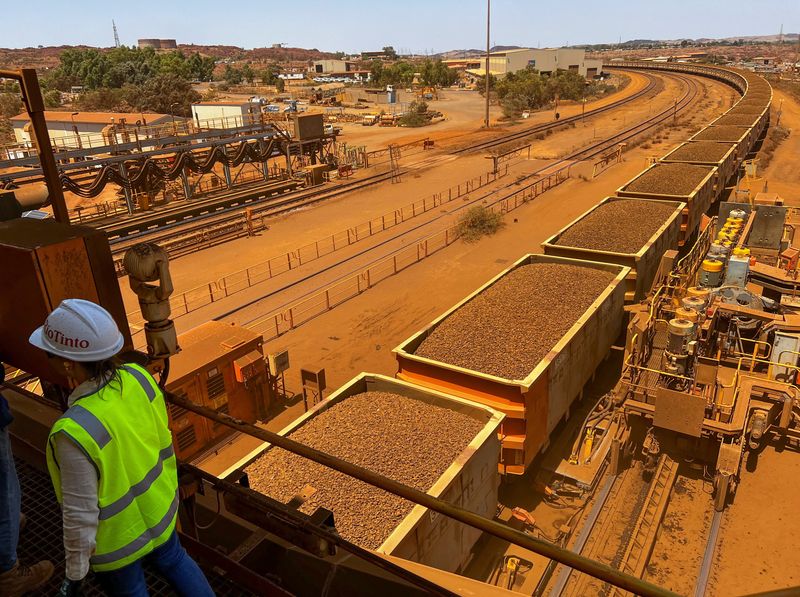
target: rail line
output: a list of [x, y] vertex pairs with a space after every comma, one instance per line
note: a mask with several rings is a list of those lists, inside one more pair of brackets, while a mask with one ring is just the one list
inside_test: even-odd
[[[598, 155], [619, 143], [637, 136], [652, 128], [660, 125], [663, 121], [688, 108], [697, 96], [700, 88], [693, 77], [679, 77], [686, 86], [686, 91], [674, 107], [669, 108], [610, 137], [573, 152], [559, 161], [536, 170], [498, 189], [481, 194], [433, 217], [340, 260], [283, 285], [235, 307], [216, 318], [230, 317], [260, 302], [274, 297], [306, 283], [323, 274], [330, 275], [335, 269], [343, 267], [378, 251], [382, 248], [389, 249], [392, 243], [402, 242], [402, 247], [377, 256], [367, 262], [360, 262], [355, 269], [361, 272], [367, 272], [394, 256], [394, 265], [392, 273], [397, 273], [398, 256], [409, 246], [425, 244], [425, 257], [428, 253], [429, 242], [441, 235], [445, 241], [443, 245], [437, 240], [433, 243], [437, 246], [445, 246], [458, 237], [452, 232], [447, 232], [451, 227], [431, 233], [430, 226], [478, 203], [497, 208], [503, 213], [537, 196], [544, 188], [537, 190], [537, 180], [523, 184], [532, 179], [540, 179], [545, 171], [550, 170], [557, 183], [548, 184], [547, 188], [563, 181], [568, 174], [570, 164], [579, 159], [585, 159]], [[273, 316], [251, 318], [239, 322], [263, 333], [268, 339], [285, 332], [308, 320], [292, 316], [292, 310], [297, 304], [308, 301], [320, 293], [326, 293], [326, 298], [319, 302], [331, 308], [347, 299], [330, 301], [331, 293], [326, 291], [324, 287], [316, 287], [269, 311], [269, 313], [289, 313], [290, 326], [281, 326]], [[215, 300], [213, 289], [209, 289], [208, 300], [203, 298], [199, 308], [230, 296], [226, 282], [223, 287], [219, 284], [220, 296]], [[360, 275], [352, 270], [343, 273], [328, 282], [327, 289], [345, 283], [348, 279]], [[366, 286], [360, 282], [355, 285], [356, 293], [347, 292], [348, 299], [374, 284], [371, 278]], [[190, 311], [187, 304], [185, 310], [179, 299], [175, 304], [177, 313]], [[416, 238], [407, 238], [416, 232]]]
[[[662, 454], [648, 483], [643, 482], [642, 467], [637, 464], [628, 467], [617, 477], [608, 476], [596, 504], [581, 527], [572, 549], [582, 555], [605, 562], [633, 576], [658, 583], [649, 566], [651, 557], [658, 553], [663, 557], [663, 540], [659, 534], [672, 500], [678, 498], [677, 493], [687, 494], [687, 487], [680, 484], [693, 482], [687, 470], [681, 471], [679, 463]], [[696, 562], [702, 552], [702, 564], [692, 572], [688, 570], [683, 571], [684, 578], [676, 579], [675, 583], [684, 585], [683, 589], [673, 586], [673, 590], [688, 595], [690, 583], [696, 578], [692, 592], [695, 597], [702, 597], [706, 592], [715, 554], [723, 512], [714, 511], [713, 517], [704, 539], [699, 536], [696, 550], [692, 549], [689, 556], [682, 558], [689, 563]], [[576, 597], [591, 593], [602, 593], [614, 597], [630, 596], [630, 594], [583, 575], [575, 575], [571, 569], [563, 567], [549, 593], [550, 597]], [[694, 508], [693, 516], [698, 520], [714, 509], [713, 502], [707, 494], [703, 493], [704, 507]], [[673, 575], [680, 562], [670, 557], [670, 566], [664, 573]], [[680, 520], [685, 522], [687, 516], [682, 504], [672, 511], [681, 513]], [[682, 535], [687, 531], [680, 528], [676, 531]], [[660, 544], [662, 551], [655, 550]]]
[[[263, 188], [250, 188], [198, 201], [172, 209], [166, 209], [153, 213], [140, 214], [97, 226], [105, 230], [112, 241], [112, 249], [116, 252], [125, 248], [117, 249], [118, 239], [125, 237], [141, 241], [158, 229], [170, 229], [172, 237], [178, 227], [191, 221], [202, 226], [221, 224], [238, 214], [250, 204], [255, 216], [265, 213], [271, 216], [368, 187], [389, 180], [399, 173], [383, 172], [341, 184], [333, 189], [321, 189], [288, 194], [277, 199], [271, 198], [275, 193], [265, 192]], [[476, 143], [403, 166], [399, 171], [400, 175], [431, 166], [450, 157], [501, 146], [551, 130], [567, 126], [587, 117], [592, 117], [626, 105], [658, 89], [660, 82], [659, 78], [649, 73], [643, 73], [648, 80], [647, 85], [636, 93], [609, 104], [588, 111], [583, 115], [577, 115], [552, 122], [540, 124], [493, 139]], [[194, 232], [198, 226], [194, 226], [182, 232]]]

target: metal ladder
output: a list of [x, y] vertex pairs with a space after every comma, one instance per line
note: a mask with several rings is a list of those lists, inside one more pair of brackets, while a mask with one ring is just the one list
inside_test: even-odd
[[[653, 549], [657, 536], [658, 529], [665, 513], [671, 491], [677, 476], [678, 468], [678, 463], [663, 453], [660, 458], [643, 507], [635, 525], [620, 566], [620, 570], [641, 579]], [[618, 597], [631, 594], [615, 587], [610, 593], [610, 597]]]

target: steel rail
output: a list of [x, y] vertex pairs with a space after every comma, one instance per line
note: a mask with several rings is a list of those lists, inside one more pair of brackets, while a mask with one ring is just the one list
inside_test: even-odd
[[[511, 188], [510, 192], [489, 201], [486, 205], [490, 207], [508, 199], [522, 191], [535, 185], [538, 181], [531, 182], [524, 186], [519, 186], [521, 182], [536, 177], [544, 171], [553, 168], [555, 164], [550, 164], [519, 178], [499, 189], [483, 193], [448, 210], [423, 221], [404, 231], [396, 233], [376, 244], [365, 248], [350, 256], [311, 273], [301, 278], [234, 307], [214, 317], [215, 320], [221, 320], [250, 307], [261, 301], [277, 295], [354, 260], [416, 231], [429, 226], [435, 222], [469, 208], [473, 205], [484, 202], [492, 196]], [[295, 303], [321, 291], [323, 287], [317, 287], [271, 310], [270, 313], [288, 308]], [[390, 256], [406, 249], [400, 248], [392, 252], [374, 259], [362, 265], [359, 269], [365, 269]], [[353, 275], [352, 271], [340, 275], [326, 284], [328, 286], [335, 284]], [[576, 155], [586, 152], [588, 148], [583, 148], [560, 161], [569, 161]], [[261, 316], [245, 321], [244, 326], [253, 325], [261, 320]], [[609, 141], [602, 140], [588, 149], [600, 146], [605, 148]], [[641, 122], [630, 129], [637, 129], [633, 136], [641, 134]], [[629, 129], [613, 137], [615, 140], [621, 135], [630, 137]], [[672, 115], [673, 108], [671, 107], [661, 114]], [[417, 237], [413, 242], [422, 242], [427, 236]], [[690, 104], [690, 100], [679, 109], [685, 109]], [[651, 123], [647, 126], [656, 126], [659, 122]], [[649, 122], [661, 115], [655, 115]]]
[[704, 553], [699, 575], [695, 587], [694, 597], [703, 597], [705, 594], [710, 575], [713, 559], [716, 549], [723, 511], [715, 511], [712, 521], [708, 539]]
[[535, 134], [568, 125], [575, 122], [580, 122], [586, 117], [595, 116], [620, 107], [637, 100], [646, 95], [656, 88], [658, 84], [658, 79], [650, 73], [643, 73], [649, 79], [646, 87], [631, 95], [606, 105], [595, 108], [586, 112], [554, 121], [533, 126], [521, 131], [516, 131], [498, 138], [475, 143], [454, 151], [451, 153], [465, 153], [489, 148], [504, 145], [519, 139], [525, 139]]
[[493, 536], [576, 569], [613, 585], [645, 597], [676, 597], [675, 593], [558, 546], [547, 541], [523, 533], [512, 528], [474, 513], [374, 472], [303, 444], [289, 438], [193, 403], [169, 392], [165, 392], [166, 401], [206, 418], [315, 462], [434, 511]]
[[[578, 554], [582, 554], [584, 548], [598, 519], [600, 513], [606, 502], [617, 477], [610, 474], [604, 483], [597, 500], [593, 506], [587, 519], [580, 531], [573, 548]], [[570, 567], [566, 567], [561, 570], [554, 586], [549, 595], [552, 597], [558, 597], [562, 595], [571, 576], [573, 569]]]
[[[130, 228], [129, 221], [109, 225], [106, 229], [112, 237], [112, 252], [116, 254], [122, 252], [131, 244], [126, 241], [135, 240], [140, 241], [149, 236], [170, 229], [186, 226], [185, 230], [172, 232], [171, 237], [176, 233], [189, 235], [206, 226], [224, 224], [241, 218], [241, 205], [215, 210], [210, 210], [221, 198], [214, 198], [192, 207], [190, 211], [204, 211], [201, 215], [186, 217], [155, 228], [148, 224], [148, 217], [140, 217], [142, 231], [118, 236], [115, 229]], [[273, 216], [301, 207], [373, 185], [388, 179], [393, 175], [390, 173], [374, 174], [368, 178], [347, 183], [335, 189], [322, 189], [309, 193], [286, 193], [280, 198], [256, 205], [257, 201], [249, 202], [254, 216], [266, 215]], [[525, 138], [539, 131], [568, 124], [577, 115], [554, 123], [549, 123], [511, 134], [515, 138]], [[635, 95], [586, 113], [588, 115], [616, 108], [650, 91], [656, 83], [652, 82], [650, 86]], [[509, 142], [508, 137], [479, 144], [484, 147], [488, 144], [501, 145]], [[424, 166], [426, 162], [434, 164], [438, 156], [430, 160], [424, 160], [408, 165], [416, 167]], [[462, 153], [474, 150], [475, 146], [470, 146], [450, 153]], [[585, 148], [563, 159], [574, 159], [587, 149]], [[232, 195], [238, 198], [254, 191], [244, 190]], [[524, 180], [537, 175], [550, 165], [522, 178]], [[606, 148], [601, 142], [592, 147], [601, 147], [595, 153], [599, 153]], [[118, 242], [124, 242], [124, 246], [114, 247]], [[673, 107], [664, 112], [672, 113]], [[160, 219], [166, 219], [166, 211]], [[202, 223], [202, 226], [194, 226], [195, 223]], [[209, 222], [205, 221], [214, 218]]]
[[[238, 214], [243, 209], [241, 205], [214, 210], [214, 205], [228, 203], [232, 197], [241, 199], [259, 193], [258, 189], [244, 189], [197, 202], [189, 206], [183, 205], [171, 210], [162, 210], [158, 212], [97, 226], [107, 231], [111, 237], [122, 236], [116, 231], [129, 229], [138, 225], [139, 231], [125, 233], [129, 237], [138, 234], [140, 238], [165, 227], [164, 225], [154, 229], [150, 221], [170, 219], [170, 212], [174, 212], [180, 220], [167, 225], [174, 226], [180, 223], [199, 222], [211, 217], [233, 212]], [[480, 142], [449, 152], [456, 155], [503, 145], [549, 130], [566, 126], [573, 122], [615, 109], [636, 100], [649, 93], [657, 86], [658, 79], [650, 74], [645, 75], [650, 79], [648, 85], [636, 93], [604, 106], [554, 122], [540, 124], [491, 140]], [[260, 211], [269, 209], [277, 205], [291, 205], [298, 202], [303, 206], [352, 191], [359, 190], [389, 179], [393, 176], [391, 172], [376, 174], [341, 185], [335, 189], [322, 189], [310, 192], [296, 192], [283, 198], [280, 203], [272, 202], [253, 207], [256, 214]], [[407, 174], [412, 166], [416, 169], [434, 164], [441, 158], [437, 156], [410, 164], [400, 170], [400, 174]], [[260, 203], [258, 198], [248, 202], [252, 205]]]

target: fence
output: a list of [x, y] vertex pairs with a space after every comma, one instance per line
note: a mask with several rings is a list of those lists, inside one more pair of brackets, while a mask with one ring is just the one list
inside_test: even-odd
[[[248, 323], [246, 327], [263, 335], [265, 343], [275, 339], [358, 295], [384, 280], [452, 244], [459, 238], [458, 225], [453, 225], [398, 251], [366, 269], [284, 309], [280, 309]], [[197, 294], [190, 298], [187, 292], [171, 299], [173, 318], [188, 313], [222, 299], [301, 265], [302, 248], [235, 273], [190, 291]], [[512, 211], [570, 178], [570, 167], [566, 166], [549, 175], [528, 185], [506, 197], [499, 199], [486, 207], [502, 214]], [[134, 337], [142, 331], [144, 324], [140, 311], [127, 314]], [[318, 243], [305, 245], [316, 249], [305, 263], [328, 253], [316, 253]], [[348, 240], [355, 239], [354, 230], [363, 229], [364, 224], [347, 230]], [[428, 204], [427, 198], [410, 205], [424, 204], [433, 206], [433, 200]], [[139, 315], [138, 322], [133, 322], [132, 315]], [[273, 262], [280, 263], [275, 270], [272, 266]], [[487, 180], [494, 175], [486, 174]]]
[[[375, 235], [471, 193], [507, 175], [508, 166], [497, 174], [489, 172], [377, 217], [262, 262], [222, 277], [218, 280], [175, 295], [170, 300], [173, 317], [179, 317], [240, 292]], [[128, 318], [133, 328], [141, 328], [144, 323], [140, 311], [128, 313]], [[247, 226], [244, 219], [239, 225]]]
[[[393, 276], [414, 264], [419, 262], [455, 242], [459, 237], [458, 225], [454, 225], [441, 230], [411, 246], [402, 249], [376, 263], [364, 270], [286, 308], [278, 310], [248, 323], [246, 327], [262, 335], [265, 341], [273, 340], [343, 303], [361, 294], [378, 283]], [[566, 166], [510, 195], [498, 200], [486, 207], [503, 214], [514, 210], [538, 196], [568, 179], [570, 175], [570, 167]]]

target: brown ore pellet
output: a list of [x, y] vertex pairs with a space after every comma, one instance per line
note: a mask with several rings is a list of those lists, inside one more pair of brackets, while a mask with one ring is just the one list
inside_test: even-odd
[[731, 143], [723, 143], [715, 142], [700, 141], [686, 143], [665, 157], [665, 159], [677, 161], [693, 162], [718, 163], [735, 145]]
[[676, 206], [668, 202], [639, 200], [622, 200], [609, 201], [599, 206], [560, 235], [555, 244], [565, 246], [623, 253], [637, 253], [676, 210]]
[[525, 379], [610, 283], [615, 276], [612, 272], [593, 268], [557, 263], [534, 263], [516, 268], [454, 312], [439, 324], [419, 346], [413, 354], [452, 365], [508, 379]]
[[757, 115], [740, 113], [741, 114], [727, 114], [714, 121], [714, 126], [737, 126], [752, 127], [757, 119]]
[[740, 114], [745, 115], [749, 114], [752, 115], [760, 115], [764, 110], [766, 106], [766, 102], [759, 101], [751, 103], [751, 102], [740, 104], [732, 108], [728, 113], [728, 115], [736, 115]]
[[687, 196], [694, 191], [697, 186], [710, 172], [713, 167], [678, 163], [661, 163], [651, 168], [627, 185], [623, 191], [663, 195]]
[[709, 126], [698, 133], [693, 139], [700, 140], [723, 141], [737, 141], [747, 133], [747, 129], [739, 126]]
[[[366, 392], [349, 397], [318, 413], [288, 435], [294, 440], [423, 491], [429, 490], [484, 426], [485, 422], [456, 411], [388, 392]], [[412, 509], [412, 503], [353, 478], [276, 447], [272, 447], [246, 468], [252, 489], [286, 504], [308, 485], [317, 490], [299, 509], [310, 515], [320, 506], [333, 511], [336, 528], [342, 537], [366, 549], [377, 549]]]

